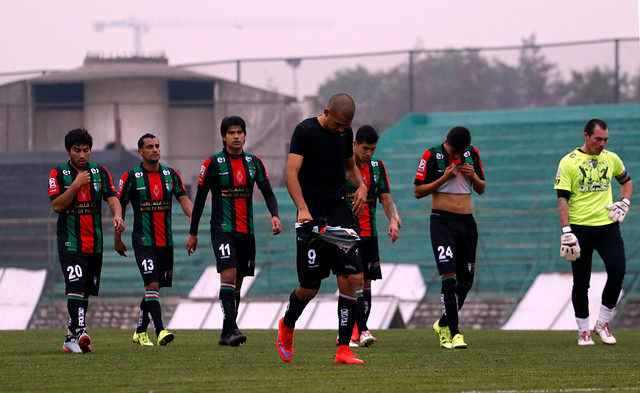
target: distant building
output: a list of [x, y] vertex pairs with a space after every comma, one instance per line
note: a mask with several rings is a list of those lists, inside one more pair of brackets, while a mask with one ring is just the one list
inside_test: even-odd
[[[104, 58], [88, 56], [81, 67], [69, 71], [49, 74], [0, 86], [0, 152], [60, 151], [64, 148], [63, 137], [69, 130], [79, 127], [87, 127], [94, 139], [94, 150], [119, 149], [136, 150], [138, 137], [147, 131], [157, 135], [161, 143], [163, 161], [179, 170], [185, 182], [193, 186], [197, 178], [200, 165], [205, 158], [221, 149], [219, 129], [221, 119], [228, 115], [239, 115], [247, 121], [247, 139], [246, 150], [261, 157], [267, 166], [272, 183], [277, 186], [284, 184], [284, 173], [290, 133], [303, 116], [294, 97], [280, 94], [168, 65], [168, 60], [163, 57]], [[120, 173], [112, 173], [113, 177], [119, 177]]]

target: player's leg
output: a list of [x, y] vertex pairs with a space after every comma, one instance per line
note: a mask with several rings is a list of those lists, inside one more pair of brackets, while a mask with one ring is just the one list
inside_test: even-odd
[[572, 230], [578, 239], [581, 249], [580, 258], [571, 262], [573, 277], [572, 295], [571, 295], [578, 332], [578, 345], [594, 345], [590, 333], [588, 292], [592, 268], [592, 257], [596, 240], [594, 228], [576, 225], [572, 225]]
[[300, 284], [291, 292], [285, 314], [279, 321], [278, 326], [277, 348], [279, 355], [283, 361], [291, 361], [293, 354], [293, 340], [295, 325], [298, 319], [308, 304], [317, 294], [321, 285], [321, 280], [328, 275], [326, 263], [322, 263], [322, 253], [319, 240], [309, 244], [297, 237], [296, 245], [297, 251], [296, 261], [298, 280]]
[[357, 323], [359, 332], [359, 341], [362, 346], [369, 346], [378, 340], [369, 332], [368, 321], [371, 311], [372, 303], [371, 286], [372, 280], [378, 280], [382, 279], [381, 269], [379, 259], [378, 240], [376, 236], [364, 238], [366, 244], [363, 256], [363, 267], [364, 281], [362, 299], [362, 307], [359, 298]]
[[351, 339], [351, 335], [355, 322], [357, 302], [356, 294], [359, 286], [362, 285], [362, 281], [358, 274], [344, 274], [337, 277], [339, 291], [338, 306], [338, 317], [339, 321], [338, 332], [338, 349], [335, 360], [335, 364], [363, 364], [362, 360], [357, 358], [350, 350], [349, 343]]
[[452, 348], [452, 338], [455, 334], [459, 334], [458, 327], [458, 309], [455, 289], [457, 280], [456, 273], [455, 242], [454, 230], [452, 222], [456, 217], [451, 213], [440, 211], [434, 211], [430, 218], [430, 227], [432, 247], [441, 282], [441, 292], [440, 299], [443, 312], [441, 318], [433, 324], [433, 329], [439, 337], [441, 346], [445, 348]]
[[91, 277], [91, 273], [89, 267], [89, 254], [85, 254], [72, 252], [59, 252], [59, 258], [62, 271], [65, 278], [65, 292], [67, 297], [68, 325], [68, 330], [63, 347], [63, 351], [74, 353], [81, 353], [90, 351], [90, 340], [88, 345], [85, 337], [85, 349], [83, 350], [79, 345], [79, 334], [85, 333], [85, 291], [87, 287], [87, 277]]
[[601, 233], [595, 247], [603, 260], [607, 274], [607, 280], [602, 293], [602, 300], [599, 315], [594, 327], [594, 332], [598, 334], [604, 343], [611, 345], [616, 343], [615, 337], [611, 334], [609, 324], [613, 317], [616, 305], [620, 295], [626, 268], [626, 261], [624, 249], [624, 243], [620, 232], [618, 222], [601, 228]]

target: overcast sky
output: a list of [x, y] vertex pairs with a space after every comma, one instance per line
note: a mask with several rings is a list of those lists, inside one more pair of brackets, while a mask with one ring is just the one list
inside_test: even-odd
[[[142, 48], [145, 54], [163, 52], [172, 65], [234, 59], [311, 56], [403, 50], [519, 45], [523, 37], [534, 35], [539, 44], [639, 36], [637, 0], [459, 0], [323, 0], [202, 1], [194, 0], [169, 1], [127, 0], [91, 1], [0, 0], [2, 11], [0, 15], [0, 73], [27, 70], [62, 70], [80, 67], [88, 51], [106, 55], [132, 55], [134, 48], [133, 29], [128, 27], [109, 27], [99, 32], [93, 28], [96, 21], [112, 22], [133, 17], [148, 23], [149, 29], [142, 37]], [[387, 67], [406, 61], [406, 56], [342, 59], [323, 62], [303, 62], [297, 73], [299, 95], [311, 94], [336, 69], [362, 64], [368, 68]], [[293, 91], [293, 72], [285, 64], [249, 64], [242, 68], [241, 81], [262, 87], [269, 86], [287, 94]], [[581, 64], [612, 65], [613, 45], [604, 44], [565, 50], [555, 49], [544, 53], [553, 61], [566, 68], [580, 68]], [[636, 73], [640, 66], [640, 46], [636, 43], [621, 44], [622, 69]], [[192, 68], [197, 71], [235, 79], [235, 65]], [[497, 53], [496, 56], [516, 58], [518, 53]], [[230, 27], [230, 22], [238, 22], [246, 28], [240, 29]], [[0, 83], [23, 77], [0, 78]]]

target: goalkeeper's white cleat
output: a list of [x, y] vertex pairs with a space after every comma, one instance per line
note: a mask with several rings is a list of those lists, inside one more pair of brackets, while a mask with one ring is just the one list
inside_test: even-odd
[[587, 346], [594, 345], [594, 343], [588, 331], [584, 331], [580, 333], [579, 332], [578, 341], [578, 345], [581, 346]]
[[605, 325], [600, 325], [596, 324], [594, 328], [594, 332], [598, 334], [602, 340], [604, 344], [606, 344], [611, 345], [616, 344], [616, 340], [614, 336], [611, 334], [608, 323], [603, 324]]

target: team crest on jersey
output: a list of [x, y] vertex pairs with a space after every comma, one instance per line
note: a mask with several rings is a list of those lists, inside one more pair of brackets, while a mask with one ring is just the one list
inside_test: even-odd
[[255, 170], [251, 169], [249, 169], [249, 174], [251, 178], [254, 178], [255, 172]]
[[160, 187], [157, 186], [159, 185], [154, 185], [153, 192], [153, 193], [156, 198], [160, 196], [161, 192]]
[[167, 183], [166, 181], [165, 186], [167, 190], [167, 191], [171, 191], [172, 189], [172, 183], [168, 182]]
[[594, 169], [596, 168], [598, 164], [598, 160], [596, 159], [589, 159], [588, 161], [590, 166]]

